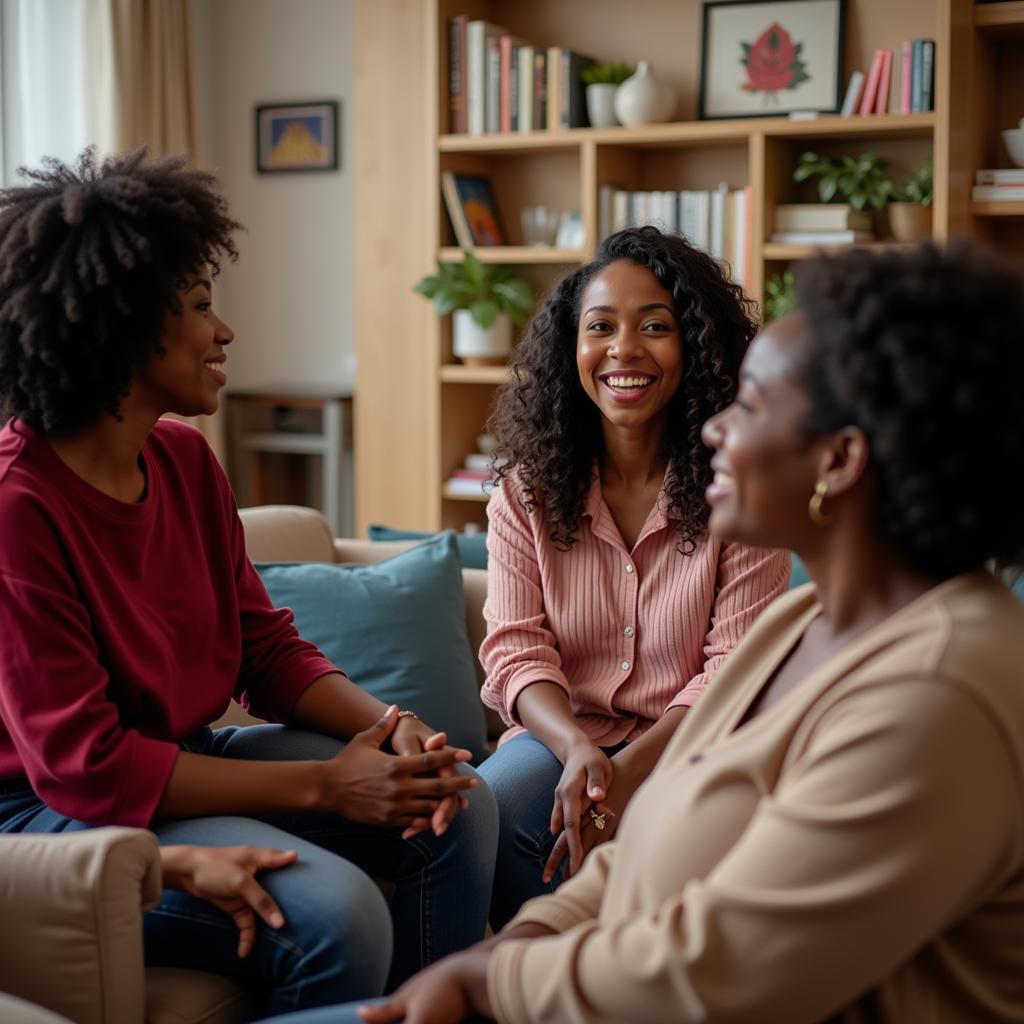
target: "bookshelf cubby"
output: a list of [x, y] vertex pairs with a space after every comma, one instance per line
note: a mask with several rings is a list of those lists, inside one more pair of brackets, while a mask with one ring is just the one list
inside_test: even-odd
[[[847, 0], [845, 70], [867, 69], [876, 47], [897, 48], [904, 37], [936, 40], [934, 112], [804, 120], [770, 117], [717, 121], [695, 121], [700, 67], [701, 0], [634, 0], [628, 6], [585, 0], [377, 0], [356, 7], [356, 31], [362, 43], [356, 73], [357, 223], [359, 395], [357, 403], [357, 518], [360, 529], [370, 522], [429, 529], [485, 522], [484, 496], [451, 495], [443, 483], [475, 444], [507, 368], [461, 366], [451, 355], [450, 318], [442, 318], [410, 288], [438, 260], [461, 259], [448, 223], [439, 185], [442, 171], [488, 174], [512, 245], [474, 250], [483, 261], [515, 265], [541, 295], [563, 272], [592, 257], [598, 247], [599, 188], [606, 183], [630, 190], [751, 187], [752, 263], [746, 289], [760, 304], [766, 277], [814, 254], [811, 248], [769, 243], [775, 204], [813, 199], [809, 186], [793, 184], [792, 171], [802, 151], [856, 155], [869, 149], [888, 159], [897, 174], [915, 169], [933, 152], [935, 172], [933, 234], [940, 242], [962, 231], [984, 238], [1009, 252], [1024, 252], [1024, 204], [970, 204], [970, 189], [977, 167], [1006, 165], [997, 133], [1024, 115], [1024, 2], [977, 5], [962, 0]], [[487, 19], [541, 47], [564, 45], [602, 60], [648, 61], [678, 95], [677, 121], [640, 127], [480, 135], [448, 133], [448, 19], [457, 14]], [[519, 209], [531, 203], [581, 211], [586, 241], [578, 251], [521, 246]]]

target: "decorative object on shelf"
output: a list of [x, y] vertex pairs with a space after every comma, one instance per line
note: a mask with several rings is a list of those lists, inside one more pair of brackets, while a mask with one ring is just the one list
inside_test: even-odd
[[903, 242], [915, 242], [931, 236], [932, 230], [933, 166], [930, 155], [926, 163], [912, 173], [905, 183], [894, 190], [892, 200], [888, 205], [889, 228], [894, 239]]
[[443, 171], [441, 177], [442, 191], [457, 242], [463, 248], [498, 246], [507, 244], [507, 237], [493, 193], [490, 179], [484, 176]]
[[259, 105], [255, 109], [256, 168], [258, 174], [306, 171], [332, 171], [338, 169], [338, 101], [322, 101], [282, 103]]
[[765, 295], [763, 307], [763, 318], [765, 323], [772, 321], [792, 311], [795, 307], [795, 282], [793, 273], [788, 270], [780, 274], [774, 274], [765, 281]]
[[795, 111], [838, 112], [840, 105], [843, 76], [843, 43], [846, 0], [712, 0], [703, 6], [702, 49], [699, 103], [700, 119], [782, 115]]
[[871, 209], [882, 210], [890, 199], [893, 187], [887, 173], [888, 162], [873, 153], [866, 152], [857, 157], [824, 157], [812, 152], [804, 152], [792, 177], [796, 183], [818, 178], [818, 193], [822, 203], [830, 203], [838, 197], [857, 210]]
[[523, 207], [521, 211], [521, 225], [524, 246], [539, 247], [550, 246], [555, 243], [562, 211], [542, 205]]
[[975, 185], [972, 191], [972, 199], [976, 202], [1018, 202], [1024, 199], [1024, 169], [979, 169], [976, 173]]
[[1015, 166], [1024, 168], [1024, 117], [1019, 122], [1017, 128], [1003, 130], [1002, 136], [1008, 155]]
[[600, 63], [584, 69], [580, 76], [586, 87], [586, 102], [588, 118], [591, 127], [600, 128], [615, 127], [618, 123], [615, 115], [614, 102], [617, 87], [632, 76], [635, 69], [630, 65], [623, 63]]
[[533, 291], [528, 282], [516, 274], [512, 268], [499, 265], [483, 265], [470, 251], [465, 251], [463, 261], [459, 263], [438, 262], [438, 273], [423, 278], [413, 289], [433, 301], [440, 315], [453, 314], [453, 353], [468, 365], [501, 365], [511, 351], [513, 323], [520, 326], [525, 323], [534, 303]]
[[616, 89], [614, 101], [615, 114], [622, 125], [631, 126], [670, 121], [675, 113], [676, 97], [672, 88], [655, 76], [648, 61], [640, 60], [636, 72]]
[[579, 249], [583, 247], [585, 239], [585, 231], [581, 213], [576, 210], [568, 210], [563, 212], [559, 223], [555, 240], [555, 245], [560, 248], [567, 249]]

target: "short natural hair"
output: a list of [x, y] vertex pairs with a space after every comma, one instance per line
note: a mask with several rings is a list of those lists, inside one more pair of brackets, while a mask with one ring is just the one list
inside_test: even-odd
[[591, 279], [612, 263], [626, 260], [650, 270], [672, 298], [683, 348], [683, 373], [679, 389], [669, 402], [664, 450], [670, 468], [666, 485], [669, 510], [680, 535], [680, 550], [689, 554], [708, 525], [709, 510], [703, 493], [711, 480], [710, 453], [701, 440], [703, 422], [733, 401], [744, 351], [755, 332], [751, 303], [714, 258], [680, 237], [649, 226], [618, 231], [603, 242], [595, 260], [561, 278], [535, 315], [512, 360], [510, 381], [499, 389], [489, 428], [498, 437], [498, 477], [517, 470], [528, 509], [539, 508], [556, 544], [565, 549], [573, 544], [601, 441], [601, 414], [580, 385], [575, 358], [582, 296]]
[[168, 311], [181, 309], [176, 292], [186, 275], [206, 265], [218, 273], [221, 257], [236, 258], [232, 234], [240, 226], [230, 217], [213, 175], [190, 167], [185, 156], [149, 160], [145, 148], [99, 162], [90, 147], [70, 166], [55, 159], [46, 159], [41, 170], [20, 170], [28, 183], [0, 191], [0, 418], [16, 416], [45, 434], [68, 434], [94, 423], [102, 413], [116, 414], [132, 380], [161, 349], [164, 319]]
[[893, 550], [922, 572], [943, 578], [982, 566], [990, 558], [1017, 563], [1024, 552], [1024, 414], [1020, 397], [1024, 372], [1024, 288], [1020, 279], [985, 252], [962, 242], [946, 252], [929, 242], [909, 251], [854, 250], [809, 262], [797, 277], [797, 305], [809, 321], [811, 343], [800, 375], [812, 402], [806, 428], [816, 436], [850, 424], [860, 427], [869, 439], [871, 464], [878, 480], [877, 529]]

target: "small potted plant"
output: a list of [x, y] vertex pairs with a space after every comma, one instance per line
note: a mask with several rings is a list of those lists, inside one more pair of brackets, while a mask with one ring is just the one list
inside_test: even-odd
[[588, 117], [591, 126], [597, 128], [613, 127], [618, 124], [614, 109], [614, 98], [618, 86], [633, 75], [634, 67], [623, 63], [601, 63], [584, 69], [581, 73], [581, 78], [586, 86], [586, 98]]
[[893, 238], [903, 242], [914, 242], [930, 236], [932, 231], [933, 171], [932, 161], [930, 156], [923, 165], [913, 172], [903, 185], [894, 190], [893, 199], [888, 205], [889, 225]]
[[453, 354], [468, 365], [499, 365], [505, 362], [512, 345], [512, 323], [522, 327], [533, 308], [534, 298], [531, 285], [509, 267], [497, 265], [484, 265], [470, 251], [464, 251], [463, 261], [455, 263], [438, 262], [438, 273], [425, 276], [415, 287], [415, 291], [433, 301], [439, 315], [453, 314]]
[[818, 195], [823, 204], [838, 200], [844, 202], [857, 211], [868, 209], [879, 211], [884, 208], [892, 193], [892, 184], [887, 173], [888, 162], [870, 152], [864, 153], [857, 157], [825, 157], [806, 151], [801, 157], [793, 176], [795, 181], [800, 182], [818, 178]]
[[773, 275], [765, 281], [765, 297], [763, 305], [763, 322], [767, 323], [787, 314], [795, 309], [795, 283], [793, 273], [788, 270], [782, 273]]

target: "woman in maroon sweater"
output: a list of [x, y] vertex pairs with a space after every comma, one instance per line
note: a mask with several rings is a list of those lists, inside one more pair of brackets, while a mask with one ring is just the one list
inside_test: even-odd
[[[199, 431], [161, 416], [214, 413], [233, 332], [212, 310], [211, 295], [220, 257], [234, 258], [233, 223], [211, 177], [176, 159], [150, 163], [142, 152], [97, 164], [87, 152], [73, 169], [52, 161], [25, 186], [0, 192], [0, 422], [0, 555], [0, 831], [56, 832], [105, 824], [151, 827], [162, 842], [168, 893], [145, 922], [148, 962], [219, 971], [269, 988], [268, 1013], [377, 994], [422, 966], [483, 936], [497, 832], [493, 799], [441, 733], [365, 693], [296, 633], [289, 610], [275, 609], [245, 553], [243, 533], [228, 482]], [[276, 725], [210, 730], [232, 697]], [[387, 906], [365, 872], [393, 878], [394, 958]], [[256, 871], [292, 862], [278, 847], [297, 850], [300, 866], [252, 879]], [[232, 918], [211, 908], [204, 896], [240, 916], [242, 952]], [[259, 849], [214, 853], [201, 849], [240, 843]], [[253, 931], [253, 909], [272, 927]]]

